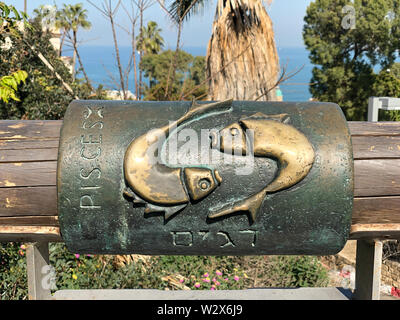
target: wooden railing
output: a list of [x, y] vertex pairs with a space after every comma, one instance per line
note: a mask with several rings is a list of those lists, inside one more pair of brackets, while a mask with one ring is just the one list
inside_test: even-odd
[[[59, 136], [62, 121], [6, 121], [0, 121], [0, 241], [62, 241], [59, 231], [57, 209], [56, 174]], [[351, 239], [371, 239], [400, 238], [400, 123], [396, 122], [348, 122], [352, 136], [355, 164], [355, 175], [354, 206], [351, 231]]]

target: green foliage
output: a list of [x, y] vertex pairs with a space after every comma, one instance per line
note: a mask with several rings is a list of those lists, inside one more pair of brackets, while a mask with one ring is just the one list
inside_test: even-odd
[[28, 21], [28, 17], [27, 17], [26, 13], [17, 10], [14, 6], [8, 5], [2, 1], [0, 1], [0, 34], [6, 35], [11, 35], [18, 36], [18, 22], [22, 22], [27, 28], [31, 27]]
[[205, 57], [194, 57], [181, 49], [178, 53], [175, 81], [171, 84], [171, 62], [176, 52], [167, 49], [159, 54], [152, 54], [146, 55], [141, 59], [140, 67], [144, 72], [145, 77], [149, 78], [149, 86], [145, 88], [144, 93], [145, 95], [144, 100], [163, 100], [167, 84], [171, 93], [171, 100], [179, 100], [184, 99], [188, 100], [194, 98], [203, 98], [207, 93], [207, 88], [205, 84]]
[[[327, 272], [322, 266], [316, 257], [302, 256], [251, 256], [247, 257], [219, 256], [138, 256], [129, 263], [120, 263], [117, 256], [77, 255], [68, 251], [63, 243], [50, 244], [50, 264], [55, 268], [56, 282], [56, 290], [71, 289], [127, 289], [150, 288], [163, 290], [170, 289], [213, 290], [244, 289], [254, 287], [317, 287], [326, 286], [328, 281]], [[0, 299], [27, 299], [26, 258], [25, 246], [14, 243], [0, 244]]]
[[27, 299], [27, 282], [25, 253], [17, 243], [0, 244], [0, 300], [4, 300], [19, 299], [17, 300]]
[[170, 15], [172, 20], [176, 23], [180, 24], [180, 21], [187, 20], [194, 14], [196, 14], [204, 8], [205, 2], [204, 0], [196, 0], [198, 1], [190, 0], [172, 0], [169, 5], [169, 7], [168, 11]]
[[272, 256], [270, 264], [270, 269], [271, 277], [270, 279], [272, 286], [285, 287], [323, 287], [328, 285], [328, 274], [326, 268], [325, 270], [315, 256]]
[[[50, 42], [50, 34], [42, 31], [42, 26], [37, 19], [31, 23], [32, 28], [19, 33], [19, 37], [12, 37], [12, 45], [8, 48], [0, 47], [0, 54], [2, 58], [0, 61], [0, 75], [8, 75], [18, 70], [24, 70], [28, 75], [26, 82], [18, 87], [18, 97], [20, 101], [11, 100], [6, 103], [0, 100], [0, 119], [61, 119], [68, 105], [75, 97], [65, 89], [52, 71], [48, 69], [42, 61], [38, 58], [37, 53], [32, 50], [31, 45], [40, 50], [40, 51], [54, 68], [57, 73], [63, 78], [65, 82], [69, 83], [77, 95], [82, 99], [100, 98], [97, 94], [93, 94], [86, 84], [82, 84], [79, 80], [75, 82], [72, 81], [72, 76], [67, 68], [59, 58], [57, 53], [54, 49]], [[4, 42], [6, 36], [0, 33], [0, 43]]]
[[8, 103], [9, 99], [12, 99], [16, 101], [20, 101], [20, 99], [16, 97], [16, 92], [18, 88], [18, 86], [21, 82], [25, 83], [25, 81], [28, 76], [28, 74], [24, 71], [20, 70], [15, 72], [10, 75], [1, 77], [0, 80], [0, 101], [2, 100], [6, 103]]
[[[353, 4], [345, 0], [316, 0], [310, 4], [307, 10], [303, 32], [303, 36], [305, 44], [310, 53], [309, 58], [314, 65], [313, 74], [311, 82], [310, 91], [315, 99], [338, 103], [342, 108], [348, 120], [366, 120], [368, 98], [373, 95], [373, 86], [376, 76], [373, 71], [373, 67], [379, 64], [384, 69], [393, 64], [396, 57], [396, 51], [399, 47], [400, 31], [398, 27], [400, 23], [400, 7], [396, 0], [355, 0]], [[346, 5], [353, 6], [355, 11], [355, 28], [344, 28], [343, 23], [351, 13], [342, 11]]]

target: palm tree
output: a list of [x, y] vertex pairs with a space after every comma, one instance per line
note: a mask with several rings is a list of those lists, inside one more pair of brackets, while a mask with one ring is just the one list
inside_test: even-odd
[[65, 5], [62, 9], [57, 11], [55, 25], [62, 33], [60, 41], [59, 56], [63, 55], [62, 54], [62, 50], [67, 35], [70, 31], [70, 25], [68, 22], [66, 17], [67, 15]]
[[[149, 21], [146, 27], [142, 26], [139, 34], [136, 38], [136, 47], [139, 51], [140, 61], [141, 61], [144, 55], [151, 54], [158, 54], [161, 50], [164, 44], [164, 41], [161, 35], [161, 28], [158, 28], [157, 23], [153, 21]], [[142, 70], [140, 67], [139, 74], [139, 95], [142, 90]], [[151, 82], [151, 75], [149, 79]]]
[[[207, 50], [206, 64], [207, 70], [207, 79], [209, 79], [209, 100], [221, 100], [229, 98], [240, 100], [276, 100], [276, 94], [274, 88], [277, 83], [279, 68], [279, 60], [275, 44], [272, 23], [263, 5], [261, 0], [218, 0], [212, 34]], [[188, 18], [191, 12], [195, 13], [205, 0], [173, 0], [169, 10], [171, 12], [173, 8], [178, 8], [177, 13], [185, 12]]]
[[153, 21], [149, 21], [146, 27], [142, 27], [139, 34], [136, 39], [137, 41], [137, 49], [143, 53], [143, 55], [152, 54], [158, 54], [161, 50], [164, 44], [164, 41], [161, 35], [162, 28], [158, 28], [157, 23]]
[[55, 19], [56, 13], [57, 11], [56, 6], [48, 5], [40, 5], [38, 8], [34, 9], [34, 13], [36, 17], [40, 21], [42, 26], [45, 30], [47, 32], [54, 31], [52, 30], [55, 26]]
[[73, 60], [73, 79], [75, 79], [75, 75], [76, 57], [78, 60], [80, 65], [88, 86], [92, 88], [90, 81], [86, 73], [80, 56], [78, 50], [78, 42], [77, 35], [79, 28], [87, 29], [91, 29], [91, 23], [87, 19], [87, 10], [83, 9], [83, 5], [81, 3], [74, 5], [68, 5], [64, 4], [64, 9], [63, 7], [62, 13], [65, 19], [65, 23], [68, 29], [72, 32], [72, 37], [69, 32], [67, 35], [73, 46], [74, 51]]

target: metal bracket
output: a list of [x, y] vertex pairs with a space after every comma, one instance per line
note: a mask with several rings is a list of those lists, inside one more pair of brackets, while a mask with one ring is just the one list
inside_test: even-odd
[[382, 242], [379, 241], [357, 240], [356, 263], [356, 278], [354, 299], [359, 300], [380, 300], [380, 284], [381, 276], [382, 254], [382, 250], [383, 246]]
[[45, 267], [49, 266], [49, 255], [48, 242], [44, 243], [32, 243], [27, 246], [27, 250], [26, 254], [27, 260], [28, 290], [28, 295], [30, 300], [45, 300], [50, 299], [51, 295], [50, 290], [50, 286], [46, 286], [45, 278], [47, 274], [43, 272]]
[[384, 97], [370, 97], [368, 103], [368, 121], [377, 122], [378, 120], [378, 115], [379, 109], [386, 110], [400, 110], [400, 98]]

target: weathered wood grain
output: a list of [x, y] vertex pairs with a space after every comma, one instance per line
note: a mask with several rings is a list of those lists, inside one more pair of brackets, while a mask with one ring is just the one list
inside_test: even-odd
[[57, 194], [56, 185], [48, 187], [13, 188], [0, 188], [0, 217], [37, 216], [53, 216], [57, 215]]
[[53, 161], [57, 161], [58, 153], [58, 148], [36, 148], [14, 149], [9, 149], [5, 150], [0, 148], [0, 163], [15, 163], [30, 162]]
[[5, 226], [52, 226], [59, 227], [58, 216], [36, 216], [32, 215], [34, 216], [29, 216], [7, 217], [0, 217], [0, 225]]
[[354, 160], [354, 197], [377, 196], [389, 196], [400, 195], [400, 159], [372, 159], [368, 160]]
[[400, 224], [384, 224], [356, 224], [352, 225], [350, 233], [350, 240], [371, 239], [369, 240], [377, 239], [375, 240], [384, 239], [400, 239]]
[[367, 122], [349, 121], [348, 124], [350, 132], [352, 136], [400, 136], [400, 122]]
[[28, 226], [0, 226], [0, 242], [8, 242], [12, 241], [19, 242], [38, 242], [42, 241], [51, 242], [57, 242], [62, 241], [60, 234], [60, 231], [58, 227]]
[[44, 162], [30, 162], [0, 163], [0, 188], [15, 187], [26, 187], [49, 186], [56, 186], [56, 179], [57, 161], [46, 161]]
[[50, 138], [59, 138], [60, 129], [62, 125], [62, 121], [51, 120], [43, 121], [32, 120], [30, 121], [8, 120], [0, 120], [0, 140], [21, 140], [33, 138], [39, 139]]
[[400, 159], [400, 136], [352, 136], [353, 150], [353, 155], [355, 160], [366, 159]]
[[352, 218], [352, 224], [375, 224], [379, 223], [394, 224], [400, 224], [400, 196], [394, 197], [376, 197], [354, 198], [354, 206]]
[[[62, 121], [0, 121], [0, 241], [60, 241], [57, 214], [56, 170], [56, 164], [58, 149], [58, 141]], [[400, 123], [384, 122], [373, 123], [359, 122], [348, 122], [352, 135], [355, 163], [355, 194], [351, 238], [375, 238], [400, 237]]]

